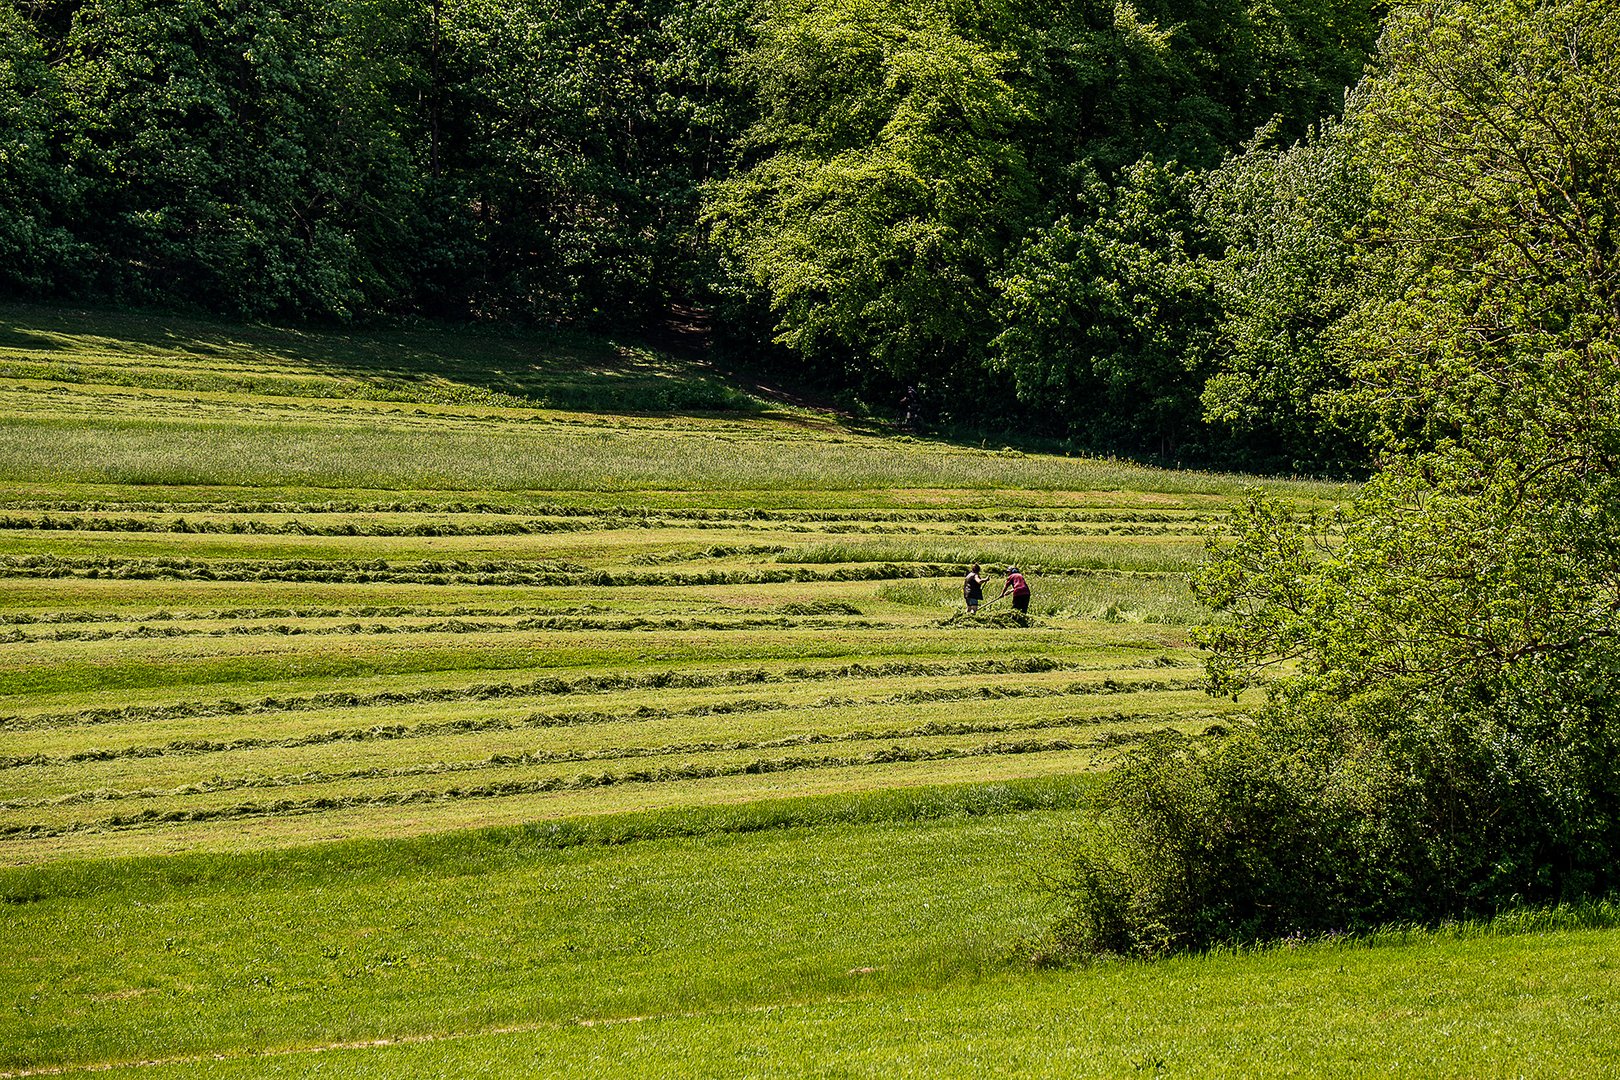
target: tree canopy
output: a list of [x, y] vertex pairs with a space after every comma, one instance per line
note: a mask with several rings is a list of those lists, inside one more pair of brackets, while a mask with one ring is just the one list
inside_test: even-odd
[[1381, 13], [1377, 0], [998, 0], [975, 4], [885, 0], [338, 0], [0, 0], [0, 291], [14, 295], [180, 306], [254, 318], [346, 321], [421, 316], [655, 331], [676, 305], [708, 308], [728, 345], [760, 364], [798, 369], [884, 413], [905, 393], [931, 424], [1067, 438], [1088, 448], [1235, 463], [1344, 467], [1344, 459], [1311, 454], [1315, 421], [1260, 425], [1227, 393], [1201, 398], [1213, 372], [1256, 386], [1264, 349], [1228, 364], [1218, 350], [1245, 278], [1210, 284], [1227, 242], [1203, 186], [1264, 125], [1280, 147], [1339, 111], [1369, 52]]
[[1392, 17], [1374, 70], [1348, 109], [1352, 153], [1368, 179], [1366, 228], [1354, 251], [1368, 281], [1338, 319], [1356, 376], [1351, 392], [1382, 427], [1379, 471], [1335, 517], [1314, 523], [1275, 503], [1256, 501], [1196, 580], [1205, 598], [1234, 619], [1209, 635], [1214, 686], [1233, 691], [1264, 677], [1269, 704], [1216, 749], [1166, 742], [1133, 759], [1114, 781], [1112, 841], [1081, 853], [1067, 887], [1076, 901], [1067, 931], [1089, 947], [1140, 951], [1234, 939], [1493, 912], [1503, 904], [1581, 899], [1620, 887], [1620, 671], [1614, 649], [1620, 594], [1620, 255], [1612, 225], [1620, 208], [1620, 15], [1600, 0], [1433, 0]]

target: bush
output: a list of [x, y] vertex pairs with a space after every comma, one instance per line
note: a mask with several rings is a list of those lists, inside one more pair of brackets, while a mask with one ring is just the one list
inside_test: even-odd
[[1326, 745], [1280, 745], [1279, 732], [1242, 727], [1210, 748], [1183, 736], [1161, 736], [1133, 752], [1108, 779], [1102, 796], [1106, 809], [1095, 830], [1083, 836], [1053, 888], [1068, 906], [1055, 931], [1063, 948], [1076, 952], [1145, 955], [1309, 933], [1348, 931], [1431, 915], [1409, 892], [1388, 890], [1390, 878], [1428, 879], [1422, 850], [1404, 850], [1386, 822], [1404, 814], [1405, 789], [1373, 762], [1337, 755]]
[[1055, 930], [1060, 946], [1071, 952], [1145, 955], [1314, 934], [1367, 932], [1382, 926], [1490, 916], [1512, 906], [1577, 902], [1620, 888], [1620, 709], [1615, 708], [1612, 668], [1586, 674], [1540, 662], [1514, 674], [1516, 685], [1470, 709], [1442, 699], [1414, 700], [1382, 739], [1341, 709], [1319, 716], [1299, 700], [1275, 699], [1256, 723], [1241, 726], [1212, 746], [1184, 736], [1162, 735], [1132, 751], [1104, 783], [1096, 826], [1076, 840], [1052, 886], [1067, 907]]

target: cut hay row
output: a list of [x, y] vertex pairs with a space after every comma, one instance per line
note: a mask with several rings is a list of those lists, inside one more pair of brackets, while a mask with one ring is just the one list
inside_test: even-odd
[[[870, 581], [957, 576], [962, 563], [910, 563], [878, 562], [819, 570], [803, 565], [773, 569], [716, 570], [693, 572], [648, 572], [593, 570], [574, 564], [516, 560], [475, 562], [457, 560], [393, 563], [383, 560], [357, 561], [297, 559], [275, 560], [204, 560], [181, 558], [72, 557], [40, 555], [36, 556], [0, 556], [0, 578], [215, 581], [502, 586], [593, 586], [609, 588]], [[1026, 559], [1029, 573], [1076, 576], [1105, 572], [1164, 576], [1179, 573], [1172, 569], [1120, 567], [1100, 558], [1095, 565], [1053, 566]], [[833, 556], [811, 553], [818, 562], [835, 562]]]
[[790, 772], [907, 762], [927, 762], [1016, 755], [1042, 754], [1124, 746], [1145, 736], [1111, 730], [1086, 740], [1061, 739], [1001, 741], [964, 747], [891, 747], [858, 755], [800, 755], [777, 758], [757, 758], [736, 762], [696, 762], [615, 772], [498, 781], [479, 785], [317, 797], [166, 810], [153, 809], [81, 821], [0, 823], [0, 838], [42, 838], [78, 832], [125, 829], [143, 826], [257, 817], [299, 815], [357, 807], [396, 807], [428, 802], [496, 798], [626, 784], [651, 784], [776, 772]]
[[882, 710], [914, 705], [1189, 692], [1202, 690], [1202, 678], [1122, 680], [1111, 676], [1097, 682], [1076, 682], [1058, 686], [969, 686], [906, 691], [866, 697], [827, 696], [809, 702], [754, 698], [706, 703], [675, 709], [643, 706], [631, 709], [533, 712], [517, 717], [467, 717], [450, 720], [337, 728], [293, 736], [242, 736], [226, 739], [187, 738], [167, 742], [93, 747], [65, 754], [38, 753], [0, 757], [0, 771], [30, 767], [58, 767], [128, 758], [189, 757], [267, 749], [291, 749], [343, 742], [393, 742], [434, 737], [568, 727], [643, 724], [676, 719], [858, 708]]
[[781, 683], [880, 680], [902, 677], [997, 674], [1027, 674], [1085, 669], [1082, 661], [1035, 656], [1031, 657], [938, 663], [905, 662], [859, 663], [823, 668], [735, 668], [709, 672], [661, 671], [646, 673], [603, 673], [570, 678], [551, 676], [523, 682], [483, 683], [457, 688], [428, 688], [368, 693], [333, 692], [261, 698], [246, 702], [225, 700], [89, 709], [70, 712], [0, 715], [0, 730], [15, 731], [77, 725], [136, 722], [202, 716], [235, 716], [306, 710], [391, 706], [451, 701], [482, 701], [570, 695], [600, 694], [643, 689], [683, 689]]
[[[845, 510], [788, 508], [656, 507], [566, 503], [433, 501], [388, 501], [234, 502], [126, 500], [43, 500], [14, 497], [2, 501], [13, 513], [2, 518], [4, 528], [96, 528], [142, 530], [147, 520], [156, 531], [180, 531], [165, 527], [182, 518], [196, 531], [218, 523], [184, 515], [211, 515], [225, 522], [242, 520], [242, 515], [330, 516], [435, 515], [440, 519], [452, 515], [472, 516], [476, 525], [494, 517], [522, 516], [519, 524], [553, 518], [577, 521], [583, 529], [614, 528], [621, 522], [675, 524], [685, 528], [707, 524], [807, 523], [884, 524], [973, 523], [1024, 525], [1037, 524], [1213, 524], [1226, 520], [1227, 511], [1177, 507], [1172, 509], [1027, 507], [1012, 510], [911, 508], [899, 509], [866, 508]], [[139, 513], [161, 515], [150, 520], [127, 517]], [[68, 521], [107, 522], [103, 525], [74, 525]], [[113, 514], [125, 515], [115, 519], [79, 516]], [[281, 522], [263, 522], [266, 528], [280, 527]], [[40, 516], [23, 517], [20, 511], [32, 511]]]
[[[407, 537], [518, 535], [560, 532], [594, 531], [606, 527], [606, 523], [586, 518], [555, 520], [539, 518], [466, 522], [428, 521], [399, 523], [303, 521], [299, 519], [276, 521], [249, 518], [207, 519], [181, 517], [167, 518], [28, 516], [0, 515], [0, 529], [25, 531], [184, 534], [227, 534]], [[658, 527], [663, 523], [646, 517], [636, 523], [638, 527]]]
[[[241, 620], [298, 619], [427, 618], [440, 620], [474, 618], [583, 618], [613, 610], [603, 605], [591, 603], [564, 607], [553, 605], [401, 605], [316, 606], [260, 608], [256, 607], [162, 610], [134, 614], [107, 610], [29, 611], [0, 612], [0, 625], [46, 625], [91, 623], [162, 624], [177, 621], [219, 622]], [[863, 609], [844, 601], [794, 601], [751, 610], [755, 615], [810, 616], [863, 615]]]
[[[401, 779], [503, 768], [619, 760], [646, 757], [686, 756], [879, 741], [900, 742], [945, 736], [983, 736], [1135, 724], [1173, 719], [1182, 726], [1217, 718], [1214, 713], [1187, 712], [1168, 717], [1165, 713], [1116, 713], [1091, 716], [1060, 715], [1001, 721], [929, 721], [917, 725], [827, 732], [807, 732], [774, 738], [711, 740], [628, 746], [610, 745], [562, 750], [531, 749], [515, 753], [496, 753], [480, 759], [424, 762], [400, 766], [359, 768], [335, 772], [309, 771], [293, 774], [257, 774], [226, 777], [217, 775], [170, 789], [142, 789], [92, 788], [43, 798], [0, 800], [0, 811], [42, 809], [86, 803], [167, 799], [228, 791], [289, 788], [364, 779]], [[1114, 745], [1119, 731], [1098, 735], [1092, 745]]]
[[497, 728], [409, 738], [322, 742], [296, 747], [264, 747], [202, 755], [122, 758], [25, 768], [0, 777], [0, 798], [10, 806], [0, 820], [76, 819], [107, 812], [90, 807], [99, 792], [125, 793], [118, 803], [150, 805], [176, 798], [190, 805], [227, 801], [226, 791], [247, 787], [295, 787], [316, 793], [397, 790], [408, 776], [427, 777], [446, 771], [516, 774], [569, 773], [565, 764], [633, 757], [655, 757], [702, 761], [837, 745], [872, 745], [875, 741], [960, 745], [1035, 734], [1084, 734], [1235, 720], [1230, 708], [1202, 704], [1192, 693], [1153, 692], [1085, 698], [1051, 698], [971, 704], [940, 702], [922, 704], [721, 713], [700, 717], [645, 718], [628, 722], [544, 728]]
[[1154, 524], [1131, 518], [1094, 522], [1076, 519], [1008, 522], [967, 519], [914, 519], [910, 524], [889, 524], [859, 517], [832, 519], [717, 519], [656, 516], [592, 518], [518, 518], [466, 521], [425, 520], [405, 521], [290, 519], [164, 517], [142, 518], [72, 517], [56, 515], [26, 516], [0, 514], [0, 529], [25, 532], [114, 533], [356, 537], [476, 537], [538, 535], [566, 533], [680, 529], [697, 531], [746, 529], [773, 533], [895, 536], [946, 535], [963, 531], [986, 536], [1098, 536], [1201, 535], [1213, 526], [1202, 518]]
[[903, 624], [865, 619], [830, 618], [823, 616], [738, 617], [726, 619], [626, 617], [618, 618], [552, 616], [529, 616], [506, 622], [448, 619], [425, 623], [347, 623], [323, 626], [304, 626], [288, 623], [210, 627], [142, 624], [129, 628], [63, 629], [30, 633], [19, 629], [0, 630], [0, 643], [130, 640], [200, 637], [289, 636], [370, 636], [394, 634], [489, 634], [542, 631], [575, 633], [601, 631], [696, 631], [739, 632], [766, 629], [897, 629]]
[[606, 571], [544, 560], [390, 562], [383, 560], [352, 561], [295, 559], [277, 560], [207, 560], [173, 558], [70, 557], [41, 555], [0, 557], [0, 578], [68, 578], [130, 580], [243, 581], [368, 584], [488, 585], [633, 587], [838, 581], [878, 581], [897, 578], [951, 576], [958, 567], [932, 564], [845, 566], [825, 571], [800, 567], [766, 570], [721, 570], [691, 573]]

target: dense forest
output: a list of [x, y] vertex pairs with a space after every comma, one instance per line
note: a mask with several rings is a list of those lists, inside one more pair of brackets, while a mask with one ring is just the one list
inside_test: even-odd
[[632, 333], [662, 325], [673, 306], [705, 310], [723, 346], [893, 416], [904, 406], [922, 427], [1053, 436], [1090, 448], [1179, 460], [1323, 471], [1364, 464], [1366, 439], [1343, 413], [1322, 405], [1339, 380], [1319, 341], [1364, 183], [1332, 127], [1370, 58], [1383, 12], [1376, 0], [974, 0], [0, 0], [0, 291], [14, 296], [138, 303], [273, 320], [486, 319]]

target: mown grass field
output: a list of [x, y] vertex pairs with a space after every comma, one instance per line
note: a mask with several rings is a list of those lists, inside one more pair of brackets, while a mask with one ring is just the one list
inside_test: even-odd
[[[1028, 964], [1049, 913], [1034, 878], [1063, 832], [1083, 827], [1092, 778], [1122, 748], [1161, 728], [1211, 732], [1243, 707], [1204, 695], [1189, 629], [1205, 620], [1183, 577], [1246, 479], [896, 438], [774, 400], [698, 364], [600, 343], [421, 331], [344, 338], [143, 317], [11, 307], [0, 318], [0, 900], [0, 1073], [127, 1063], [118, 1074], [701, 1075], [1346, 1073], [1580, 1075], [1612, 1054], [1614, 932], [1577, 918], [1518, 935], [1480, 933], [1048, 972]], [[962, 617], [957, 578], [970, 560], [1025, 568], [1037, 589], [1032, 620]], [[1330, 485], [1270, 482], [1305, 505], [1335, 497]]]

